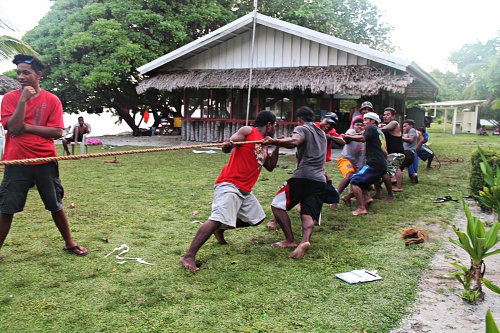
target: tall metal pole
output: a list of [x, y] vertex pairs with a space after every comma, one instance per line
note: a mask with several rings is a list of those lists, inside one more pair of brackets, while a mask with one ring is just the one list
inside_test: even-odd
[[257, 10], [257, 6], [258, 0], [254, 0], [254, 17], [253, 21], [252, 38], [251, 50], [250, 59], [250, 67], [249, 76], [248, 91], [247, 106], [246, 119], [246, 123], [244, 124], [248, 125], [249, 121], [250, 104], [251, 100], [252, 77], [253, 70], [254, 52], [255, 36], [256, 26]]

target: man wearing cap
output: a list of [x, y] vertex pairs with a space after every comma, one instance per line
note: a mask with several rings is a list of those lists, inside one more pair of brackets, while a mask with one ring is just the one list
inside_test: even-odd
[[[314, 112], [308, 107], [303, 106], [299, 108], [296, 114], [298, 125], [294, 130], [292, 136], [288, 138], [276, 139], [267, 136], [263, 142], [267, 145], [272, 145], [289, 148], [297, 148], [297, 166], [292, 176], [277, 193], [271, 204], [272, 211], [276, 220], [283, 231], [286, 239], [271, 245], [275, 247], [296, 247], [288, 258], [302, 259], [310, 247], [310, 239], [315, 223], [319, 221], [325, 192], [326, 180], [324, 167], [325, 163], [327, 142], [325, 132], [313, 124]], [[297, 246], [292, 230], [291, 221], [287, 212], [300, 203], [301, 205], [300, 217], [302, 222], [302, 241]]]
[[349, 130], [354, 128], [354, 120], [359, 119], [360, 119], [364, 120], [363, 115], [367, 113], [368, 112], [374, 112], [373, 106], [371, 102], [367, 101], [366, 101], [361, 104], [360, 115], [353, 117]]
[[[326, 134], [327, 141], [326, 156], [325, 162], [331, 162], [331, 156], [332, 142], [341, 147], [345, 145], [345, 142], [340, 134], [339, 135], [334, 127], [338, 121], [338, 118], [336, 114], [332, 112], [328, 112], [323, 118], [320, 122], [315, 122], [315, 125], [321, 128]], [[332, 181], [325, 172], [326, 180], [326, 190], [325, 194], [324, 203], [327, 203], [332, 210], [337, 210], [337, 205], [339, 202], [339, 193], [332, 183]]]
[[[366, 152], [366, 164], [351, 177], [350, 181], [352, 193], [356, 200], [359, 207], [351, 213], [355, 216], [367, 214], [367, 208], [373, 200], [369, 194], [369, 189], [371, 185], [380, 180], [383, 176], [387, 174], [387, 151], [385, 138], [383, 133], [378, 127], [380, 120], [379, 116], [373, 112], [369, 112], [364, 114], [365, 131], [361, 134], [351, 135], [344, 135], [344, 140], [348, 143], [352, 141], [365, 142]], [[366, 203], [364, 200], [366, 197]]]
[[[1, 111], [2, 126], [7, 130], [5, 152], [3, 157], [4, 161], [56, 157], [54, 139], [61, 137], [64, 127], [62, 105], [58, 97], [40, 87], [40, 79], [45, 66], [38, 58], [30, 55], [19, 54], [14, 57], [13, 63], [17, 66], [17, 78], [21, 85], [21, 89], [7, 93], [2, 100]], [[49, 162], [31, 162], [26, 165], [6, 165], [4, 171], [4, 177], [0, 187], [0, 249], [9, 233], [14, 214], [23, 211], [26, 201], [29, 189], [35, 185], [44, 204], [46, 209], [51, 212], [52, 218], [65, 242], [64, 251], [84, 257], [88, 251], [84, 247], [77, 245], [72, 238], [66, 214], [64, 210], [62, 201], [64, 192], [59, 175], [58, 164], [56, 160]]]
[[270, 172], [274, 169], [277, 163], [280, 149], [276, 147], [272, 153], [268, 155], [268, 149], [260, 143], [243, 144], [235, 146], [233, 142], [254, 141], [274, 136], [276, 128], [276, 117], [271, 111], [260, 111], [257, 116], [252, 126], [244, 126], [237, 131], [221, 150], [226, 153], [232, 152], [228, 162], [222, 169], [215, 183], [214, 195], [211, 214], [207, 221], [200, 226], [187, 252], [179, 261], [187, 270], [198, 271], [195, 259], [197, 253], [201, 247], [213, 234], [220, 244], [226, 244], [224, 237], [224, 230], [259, 225], [265, 218], [265, 213], [257, 199], [253, 194], [252, 189], [258, 178], [263, 167]]

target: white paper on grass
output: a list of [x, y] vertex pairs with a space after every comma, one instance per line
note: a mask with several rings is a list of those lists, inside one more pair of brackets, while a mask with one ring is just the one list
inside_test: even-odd
[[374, 281], [383, 279], [382, 278], [382, 277], [378, 275], [376, 271], [370, 271], [364, 269], [360, 270], [355, 270], [348, 272], [343, 273], [335, 274], [336, 277], [350, 284], [354, 284], [358, 283]]

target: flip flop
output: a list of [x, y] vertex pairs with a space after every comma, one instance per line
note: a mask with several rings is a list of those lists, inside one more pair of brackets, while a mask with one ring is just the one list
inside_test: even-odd
[[74, 254], [78, 256], [85, 256], [88, 254], [88, 250], [85, 249], [85, 252], [81, 252], [83, 251], [79, 245], [75, 245], [75, 246], [67, 248], [68, 247], [63, 247], [62, 250], [69, 253]]
[[450, 196], [444, 196], [446, 197], [441, 197], [436, 199], [436, 200], [432, 202], [435, 203], [441, 203], [451, 201], [458, 202], [458, 199], [455, 199]]

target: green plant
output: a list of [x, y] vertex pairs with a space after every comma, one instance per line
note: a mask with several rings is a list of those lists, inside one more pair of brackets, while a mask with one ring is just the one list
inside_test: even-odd
[[488, 310], [486, 316], [486, 333], [500, 333], [500, 332], [494, 320], [491, 310]]
[[468, 302], [472, 303], [476, 302], [477, 298], [480, 296], [480, 292], [476, 290], [472, 290], [471, 286], [472, 278], [471, 274], [469, 274], [469, 269], [465, 266], [461, 265], [457, 263], [450, 263], [455, 267], [461, 270], [461, 271], [443, 275], [446, 277], [455, 277], [462, 285], [464, 289], [463, 291], [458, 293], [460, 297]]
[[484, 273], [480, 271], [484, 264], [484, 258], [496, 254], [500, 253], [500, 249], [488, 252], [492, 247], [500, 241], [499, 230], [500, 226], [500, 222], [495, 222], [491, 228], [486, 232], [484, 223], [479, 218], [472, 215], [467, 204], [463, 201], [464, 210], [467, 218], [467, 233], [462, 232], [456, 226], [452, 226], [459, 239], [457, 240], [450, 238], [452, 243], [462, 248], [469, 254], [471, 261], [471, 266], [469, 269], [457, 263], [451, 263], [455, 267], [461, 269], [461, 272], [446, 274], [447, 277], [454, 277], [463, 284], [465, 291], [459, 295], [467, 301], [475, 301], [482, 292], [482, 283], [491, 290], [496, 293], [500, 293], [500, 288], [483, 277]]
[[483, 186], [483, 190], [479, 192], [479, 196], [475, 196], [480, 203], [485, 206], [494, 210], [497, 214], [497, 219], [499, 218], [498, 215], [500, 211], [500, 168], [496, 167], [496, 174], [488, 162], [482, 149], [478, 146], [478, 150], [482, 160], [480, 167], [483, 174], [484, 181], [488, 186]]

